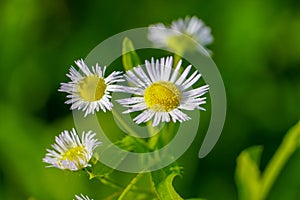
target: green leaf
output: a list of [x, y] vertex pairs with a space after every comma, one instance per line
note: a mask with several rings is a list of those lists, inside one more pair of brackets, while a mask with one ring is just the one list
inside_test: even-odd
[[296, 125], [291, 128], [290, 129], [285, 136], [281, 144], [270, 161], [266, 167], [264, 172], [262, 176], [261, 187], [262, 185], [261, 194], [261, 199], [265, 199], [270, 191], [273, 185], [279, 174], [290, 157], [300, 145], [300, 120]]
[[261, 156], [262, 151], [262, 147], [252, 147], [242, 152], [237, 159], [236, 178], [236, 182], [238, 187], [239, 199], [242, 200], [262, 200], [266, 198], [279, 174], [286, 163], [295, 150], [299, 147], [300, 143], [300, 121], [295, 126], [290, 129], [284, 138], [281, 144], [278, 148], [274, 155], [266, 167], [262, 174], [259, 169], [259, 164]]
[[255, 146], [245, 150], [241, 153], [237, 159], [236, 176], [236, 183], [237, 183], [239, 199], [242, 200], [256, 200], [260, 199], [261, 179], [261, 174], [259, 168], [259, 164], [261, 156], [262, 151], [262, 147], [260, 146]]
[[135, 50], [134, 46], [132, 42], [129, 38], [125, 37], [123, 41], [122, 52], [123, 55], [122, 58], [123, 65], [125, 70], [130, 70], [134, 67], [138, 66], [140, 63], [139, 57], [135, 51]]
[[181, 175], [181, 168], [177, 164], [173, 164], [172, 166], [159, 170], [152, 172], [151, 171], [151, 175], [155, 190], [157, 194], [159, 200], [168, 200], [170, 199], [175, 200], [183, 200], [183, 199], [175, 190], [173, 186], [173, 180], [176, 176]]
[[115, 170], [105, 165], [100, 162], [96, 162], [98, 163], [93, 164], [91, 168], [90, 166], [86, 172], [88, 173], [89, 177], [89, 179], [94, 179], [92, 178], [104, 176], [111, 174]]

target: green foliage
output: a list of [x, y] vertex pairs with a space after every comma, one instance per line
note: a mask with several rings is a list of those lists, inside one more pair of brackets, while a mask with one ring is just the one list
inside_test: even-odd
[[[63, 172], [55, 169], [45, 169], [45, 165], [41, 160], [54, 137], [58, 133], [73, 126], [73, 120], [68, 106], [61, 104], [66, 98], [57, 92], [59, 82], [66, 81], [65, 74], [75, 58], [80, 58], [85, 55], [95, 46], [106, 38], [128, 28], [144, 26], [155, 22], [171, 23], [171, 20], [188, 15], [194, 14], [202, 18], [211, 27], [215, 40], [211, 47], [215, 53], [213, 57], [221, 72], [230, 100], [230, 108], [227, 113], [227, 121], [236, 123], [227, 123], [217, 147], [209, 158], [199, 161], [196, 157], [190, 158], [198, 153], [199, 141], [194, 143], [180, 161], [185, 168], [185, 178], [178, 182], [178, 186], [188, 197], [197, 192], [204, 194], [209, 199], [237, 199], [232, 177], [233, 164], [238, 151], [246, 145], [260, 143], [270, 150], [278, 143], [283, 131], [299, 118], [300, 84], [299, 74], [300, 52], [300, 9], [298, 1], [262, 1], [258, 0], [246, 1], [216, 1], [202, 2], [193, 0], [173, 2], [157, 0], [140, 2], [132, 1], [91, 1], [83, 4], [79, 1], [4, 0], [0, 2], [0, 33], [1, 37], [0, 58], [0, 101], [1, 113], [0, 122], [1, 126], [0, 143], [0, 199], [10, 200], [21, 199], [54, 200], [70, 200], [78, 192], [89, 194], [96, 200], [102, 199], [110, 194], [111, 190], [104, 185], [95, 184], [95, 179], [88, 181], [86, 177], [76, 173]], [[300, 156], [299, 151], [290, 159], [290, 163], [278, 180], [271, 193], [270, 200], [285, 200], [298, 199], [300, 179]], [[109, 126], [111, 136], [119, 130], [106, 118], [101, 118]], [[118, 184], [128, 184], [128, 175], [118, 174]], [[292, 152], [296, 144], [291, 139], [287, 150]], [[264, 158], [271, 157], [270, 151], [264, 151]], [[196, 177], [201, 177], [193, 185], [189, 184]], [[129, 193], [127, 198], [136, 199], [133, 193]], [[206, 121], [204, 112], [202, 121]], [[201, 161], [201, 170], [197, 167]], [[141, 187], [148, 187], [147, 183]]]
[[239, 193], [239, 199], [242, 200], [255, 200], [259, 199], [260, 190], [261, 186], [260, 177], [261, 176], [259, 168], [260, 159], [262, 151], [262, 147], [258, 146], [257, 146], [246, 149], [242, 152], [237, 159], [236, 176], [236, 180]]
[[241, 153], [237, 159], [236, 176], [236, 183], [238, 188], [239, 196], [239, 200], [264, 200], [267, 196], [269, 192], [280, 172], [294, 151], [299, 147], [300, 143], [300, 121], [295, 126], [290, 129], [284, 138], [282, 143], [275, 153], [273, 157], [262, 174], [259, 169], [260, 158], [261, 160], [262, 147], [257, 146], [249, 148], [245, 150]]
[[132, 42], [129, 38], [125, 37], [123, 41], [122, 50], [122, 54], [123, 54], [122, 58], [123, 66], [125, 70], [130, 70], [134, 67], [135, 67], [140, 64], [140, 61], [138, 56], [135, 50], [134, 46]]
[[174, 164], [173, 166], [170, 166], [166, 168], [152, 172], [151, 171], [151, 175], [155, 189], [157, 195], [159, 200], [166, 200], [170, 199], [175, 200], [181, 200], [183, 199], [175, 190], [173, 186], [173, 180], [176, 176], [181, 175], [181, 169], [178, 165]]
[[193, 198], [189, 199], [185, 199], [188, 200], [205, 200], [207, 199], [199, 198]]
[[[103, 184], [112, 188], [117, 191], [110, 195], [105, 199], [110, 199], [111, 195], [113, 198], [118, 197], [117, 199], [120, 200], [132, 199], [133, 196], [136, 199], [146, 199], [169, 200], [169, 199], [176, 200], [184, 200], [176, 191], [173, 186], [173, 181], [176, 176], [181, 176], [182, 167], [175, 163], [163, 169], [158, 170], [150, 173], [144, 173], [142, 172], [135, 175], [126, 186], [120, 185], [117, 180], [111, 179], [113, 172], [114, 174], [114, 169], [109, 168], [99, 162], [91, 168], [85, 169], [90, 178], [90, 179], [95, 178], [99, 180]], [[147, 181], [142, 183], [141, 179], [144, 177], [149, 177]], [[128, 141], [127, 139], [121, 141]], [[149, 189], [143, 189], [147, 187]], [[201, 200], [200, 198], [196, 200]]]

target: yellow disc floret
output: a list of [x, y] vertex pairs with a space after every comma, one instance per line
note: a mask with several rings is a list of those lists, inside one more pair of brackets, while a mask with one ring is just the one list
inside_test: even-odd
[[79, 163], [80, 160], [86, 160], [87, 158], [87, 150], [82, 146], [78, 146], [74, 147], [66, 151], [62, 156], [62, 160], [65, 160], [74, 161], [78, 163]]
[[179, 106], [181, 98], [181, 92], [178, 88], [177, 86], [170, 82], [166, 81], [158, 81], [160, 82], [156, 82], [152, 83], [149, 87], [147, 87], [144, 93], [144, 98], [146, 103], [149, 108], [155, 111], [160, 112], [168, 112], [174, 109]]
[[86, 77], [78, 83], [78, 92], [81, 97], [83, 100], [91, 102], [100, 100], [103, 96], [105, 93], [106, 88], [107, 86], [105, 83], [104, 79], [94, 75]]

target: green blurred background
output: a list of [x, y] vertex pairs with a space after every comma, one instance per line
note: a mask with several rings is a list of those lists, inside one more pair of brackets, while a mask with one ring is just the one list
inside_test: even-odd
[[[204, 197], [211, 200], [228, 200], [237, 199], [237, 193], [234, 181], [235, 159], [242, 150], [253, 145], [264, 145], [262, 169], [275, 151], [287, 129], [300, 119], [300, 0], [268, 0], [264, 1], [256, 0], [239, 1], [235, 0], [219, 1], [215, 0], [207, 1], [192, 0], [178, 1], [165, 0], [139, 1], [130, 0], [122, 1], [19, 0], [0, 0], [0, 110], [1, 114], [0, 121], [0, 199], [28, 199], [33, 200], [72, 199], [77, 193], [85, 193], [96, 199], [100, 199], [108, 193], [108, 188], [99, 185], [97, 180], [89, 181], [86, 175], [79, 173], [74, 174], [56, 169], [45, 169], [45, 164], [41, 161], [55, 136], [65, 129], [69, 129], [74, 125], [69, 106], [64, 104], [65, 95], [57, 92], [60, 82], [67, 81], [65, 75], [74, 60], [84, 57], [100, 42], [117, 33], [133, 28], [144, 27], [157, 22], [169, 23], [173, 20], [190, 15], [195, 15], [204, 20], [212, 29], [216, 41], [209, 47], [214, 53], [213, 58], [222, 74], [228, 97], [228, 109], [226, 123], [221, 137], [215, 148], [206, 158], [199, 160], [197, 156], [200, 142], [195, 141], [194, 145], [180, 158], [179, 163], [185, 167], [184, 176], [175, 178], [175, 187], [183, 197]], [[276, 200], [292, 200], [300, 199], [300, 152], [296, 152], [289, 161], [272, 190], [269, 199]]]

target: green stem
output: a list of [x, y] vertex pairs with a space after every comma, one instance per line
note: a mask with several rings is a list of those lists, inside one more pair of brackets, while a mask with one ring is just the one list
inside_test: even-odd
[[137, 173], [137, 177], [136, 175], [129, 184], [123, 191], [121, 195], [119, 196], [118, 200], [124, 200], [125, 197], [134, 186], [143, 174], [144, 173], [139, 173], [138, 175]]
[[107, 177], [103, 176], [99, 177], [101, 176], [97, 176], [98, 180], [102, 183], [113, 188], [118, 189], [123, 189], [123, 186], [117, 183], [111, 179]]
[[280, 172], [290, 157], [297, 148], [299, 145], [300, 126], [300, 122], [288, 132], [282, 143], [267, 166], [263, 174], [262, 179], [262, 188], [260, 198], [262, 200], [266, 198]]
[[115, 199], [118, 195], [122, 193], [122, 190], [115, 192], [107, 197], [102, 200], [111, 200]]
[[[116, 189], [117, 189], [121, 190], [116, 192], [116, 193], [121, 194], [123, 190], [124, 192], [128, 186], [125, 189], [125, 186], [123, 186], [117, 183], [113, 180], [106, 176], [95, 176], [102, 184], [103, 182], [103, 184]], [[145, 190], [138, 188], [133, 187], [134, 185], [130, 188], [133, 191], [140, 193], [144, 193], [153, 195], [153, 192], [149, 191], [150, 190]]]
[[115, 117], [128, 133], [130, 133], [130, 135], [137, 136], [136, 138], [135, 136], [135, 140], [145, 147], [148, 148], [149, 148], [148, 144], [146, 142], [139, 138], [137, 138], [138, 136], [138, 134], [129, 126], [127, 124], [122, 118], [119, 114], [119, 113], [114, 110], [112, 110], [112, 112]]
[[164, 135], [163, 140], [164, 144], [165, 144], [169, 143], [176, 134], [176, 132], [174, 132], [175, 128], [175, 125], [177, 124], [173, 123], [169, 123], [165, 134]]
[[152, 121], [151, 120], [146, 123], [147, 124], [147, 128], [149, 137], [151, 137], [155, 135], [157, 134], [154, 134], [158, 131], [157, 130], [156, 128], [152, 126]]
[[157, 131], [159, 130], [157, 130], [153, 127], [151, 126], [153, 125], [149, 124], [148, 129], [149, 135], [153, 136], [149, 138], [148, 142], [150, 150], [154, 150], [158, 147], [158, 143], [161, 136], [161, 131], [160, 131], [155, 134], [153, 133]]

